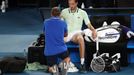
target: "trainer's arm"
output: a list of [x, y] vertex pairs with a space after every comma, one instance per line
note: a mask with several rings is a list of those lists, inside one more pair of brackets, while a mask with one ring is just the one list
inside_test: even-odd
[[68, 35], [68, 31], [66, 22], [64, 22], [64, 37], [67, 37]]

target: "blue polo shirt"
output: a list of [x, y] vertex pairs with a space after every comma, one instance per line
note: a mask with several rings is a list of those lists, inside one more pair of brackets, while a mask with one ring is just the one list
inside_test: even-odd
[[58, 17], [52, 17], [49, 19], [44, 21], [44, 27], [43, 31], [44, 29], [45, 39], [45, 48], [44, 52], [46, 56], [50, 56], [54, 55], [67, 51], [67, 47], [64, 42], [64, 34], [67, 33], [67, 24]]

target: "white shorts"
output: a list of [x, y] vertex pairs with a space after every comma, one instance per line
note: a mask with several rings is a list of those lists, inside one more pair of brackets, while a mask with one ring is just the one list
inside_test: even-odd
[[74, 35], [79, 34], [77, 33], [82, 33], [82, 30], [77, 30], [79, 31], [75, 31], [73, 32], [68, 34], [68, 36], [64, 38], [64, 41], [67, 42], [71, 41]]

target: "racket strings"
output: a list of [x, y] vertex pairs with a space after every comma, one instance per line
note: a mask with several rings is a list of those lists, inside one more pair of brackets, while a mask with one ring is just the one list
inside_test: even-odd
[[105, 67], [105, 62], [102, 58], [98, 57], [98, 58], [93, 59], [91, 63], [91, 67], [94, 72], [100, 72], [104, 71]]

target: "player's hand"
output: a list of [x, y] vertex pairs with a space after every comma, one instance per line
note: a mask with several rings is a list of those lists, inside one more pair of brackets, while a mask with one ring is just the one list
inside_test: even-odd
[[93, 30], [92, 33], [92, 38], [95, 40], [97, 38], [97, 34], [96, 30]]

